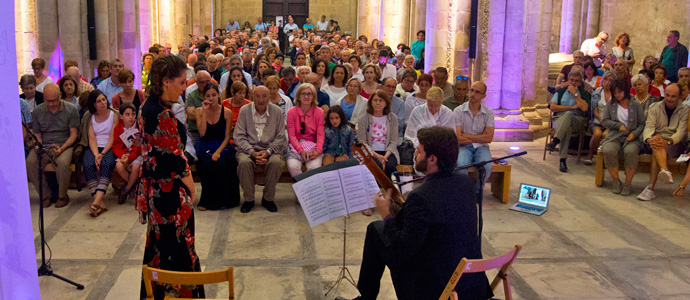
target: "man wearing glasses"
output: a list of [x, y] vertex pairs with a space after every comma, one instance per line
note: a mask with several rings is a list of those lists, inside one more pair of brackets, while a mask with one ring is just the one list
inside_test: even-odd
[[399, 143], [402, 143], [404, 136], [406, 124], [405, 102], [394, 94], [397, 86], [395, 79], [390, 77], [385, 77], [382, 81], [381, 89], [390, 97], [391, 101], [391, 112], [395, 114], [398, 118], [398, 125]]
[[599, 68], [607, 54], [606, 49], [604, 44], [608, 41], [608, 33], [602, 31], [594, 38], [585, 40], [582, 44], [580, 50], [587, 56], [591, 56], [594, 60], [595, 65]]
[[[492, 158], [489, 146], [493, 139], [494, 131], [494, 115], [493, 110], [482, 104], [482, 100], [486, 97], [486, 86], [482, 81], [477, 81], [472, 84], [469, 90], [469, 101], [461, 105], [454, 109], [453, 114], [459, 147], [459, 152], [457, 162], [457, 166], [465, 166], [473, 163], [491, 160]], [[491, 162], [485, 165], [485, 177], [483, 181], [485, 183], [491, 173]], [[468, 169], [465, 169], [460, 172], [467, 175]]]

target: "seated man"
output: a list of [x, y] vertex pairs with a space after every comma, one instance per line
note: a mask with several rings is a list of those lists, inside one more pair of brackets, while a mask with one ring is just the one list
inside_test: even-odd
[[690, 108], [679, 103], [680, 97], [680, 90], [677, 84], [671, 84], [667, 86], [664, 100], [653, 104], [649, 109], [645, 126], [642, 136], [645, 143], [643, 153], [651, 153], [654, 157], [657, 163], [650, 172], [650, 177], [648, 185], [645, 188], [637, 197], [638, 200], [647, 201], [651, 200], [655, 198], [654, 188], [658, 178], [667, 183], [673, 183], [672, 174], [668, 169], [667, 162], [667, 158], [674, 158], [680, 156], [685, 150], [685, 139], [687, 135], [688, 112]]
[[398, 131], [399, 143], [402, 143], [404, 136], [405, 129], [406, 125], [405, 110], [405, 102], [401, 99], [395, 95], [396, 83], [395, 79], [390, 77], [382, 79], [381, 85], [381, 89], [390, 97], [391, 101], [391, 112], [395, 114], [398, 118]]
[[241, 208], [241, 213], [248, 213], [254, 207], [254, 170], [257, 165], [263, 167], [266, 178], [261, 205], [271, 212], [276, 212], [277, 208], [274, 202], [277, 184], [281, 174], [284, 163], [282, 155], [287, 145], [285, 123], [285, 118], [280, 108], [273, 104], [269, 104], [269, 91], [267, 87], [259, 86], [254, 89], [254, 102], [244, 106], [240, 110], [233, 134], [237, 155], [238, 165], [237, 169], [241, 187], [244, 194], [244, 202]]
[[572, 71], [572, 67], [576, 65], [582, 66], [583, 64], [582, 60], [584, 56], [584, 52], [577, 50], [572, 53], [573, 63], [568, 65], [563, 66], [557, 78], [556, 83], [555, 89], [560, 89], [568, 85], [568, 75]]
[[[55, 84], [47, 84], [44, 89], [44, 103], [37, 106], [32, 112], [33, 132], [47, 150], [42, 156], [41, 164], [48, 173], [43, 176], [42, 191], [42, 206], [49, 207], [52, 203], [50, 189], [47, 182], [54, 180], [54, 176], [57, 176], [57, 180], [59, 192], [55, 208], [65, 207], [70, 202], [67, 194], [71, 173], [70, 165], [72, 161], [73, 145], [76, 141], [80, 122], [78, 108], [73, 104], [60, 100], [60, 94], [59, 87]], [[26, 161], [27, 174], [38, 193], [39, 185], [38, 158], [35, 149], [31, 149]], [[49, 175], [53, 178], [45, 178]]]
[[[386, 265], [389, 269], [398, 299], [438, 299], [462, 257], [479, 260], [482, 256], [477, 231], [477, 208], [471, 180], [465, 175], [453, 173], [457, 158], [457, 139], [452, 129], [435, 126], [419, 130], [419, 145], [415, 153], [416, 170], [426, 175], [426, 180], [422, 185], [411, 191], [400, 211], [390, 210], [390, 193], [384, 199], [378, 195], [375, 200], [376, 210], [384, 220], [370, 223], [366, 233], [362, 261], [357, 288], [361, 295], [358, 299], [376, 299], [380, 288], [380, 281]], [[463, 299], [487, 299], [493, 296], [485, 272], [463, 274], [455, 289]]]
[[412, 141], [413, 144], [416, 148], [419, 142], [417, 136], [418, 131], [423, 128], [437, 126], [447, 127], [455, 130], [455, 122], [453, 119], [453, 112], [448, 108], [442, 105], [443, 97], [443, 90], [438, 87], [431, 87], [427, 93], [427, 99], [426, 103], [415, 107], [411, 112], [410, 115], [405, 132], [405, 139]]
[[449, 97], [444, 100], [443, 105], [453, 110], [457, 107], [467, 102], [469, 97], [467, 95], [469, 87], [469, 78], [464, 76], [459, 76], [454, 85], [453, 86], [453, 94]]
[[574, 132], [579, 132], [585, 129], [588, 121], [588, 111], [591, 99], [590, 94], [583, 89], [583, 74], [578, 71], [572, 71], [568, 76], [568, 86], [557, 90], [551, 101], [550, 109], [554, 114], [554, 120], [556, 123], [555, 133], [551, 142], [546, 146], [549, 151], [555, 151], [555, 147], [560, 143], [561, 145], [559, 150], [560, 158], [560, 163], [559, 170], [562, 172], [568, 172], [566, 161], [571, 134]]
[[[494, 133], [494, 117], [493, 110], [482, 104], [482, 100], [486, 97], [486, 86], [481, 80], [473, 83], [469, 91], [469, 101], [457, 107], [453, 113], [459, 147], [459, 151], [457, 165], [459, 167], [492, 159], [489, 144], [492, 141]], [[486, 172], [483, 181], [485, 183], [491, 173], [491, 163], [487, 163], [484, 168]], [[464, 168], [461, 173], [467, 175], [469, 170]]]

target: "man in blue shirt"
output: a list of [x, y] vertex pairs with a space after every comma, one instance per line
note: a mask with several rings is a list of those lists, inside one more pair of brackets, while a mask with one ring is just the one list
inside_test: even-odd
[[327, 111], [330, 105], [330, 98], [327, 93], [323, 92], [320, 90], [321, 82], [319, 79], [317, 74], [312, 72], [308, 74], [306, 78], [306, 82], [311, 84], [316, 88], [317, 94], [317, 98], [318, 106], [322, 108], [325, 111]]
[[111, 61], [111, 68], [110, 66], [111, 76], [104, 80], [98, 85], [98, 89], [102, 91], [106, 96], [109, 103], [112, 103], [112, 97], [123, 90], [118, 79], [120, 71], [124, 68], [123, 62], [119, 59], [116, 58]]
[[311, 30], [312, 32], [314, 29], [314, 24], [311, 23], [310, 18], [306, 18], [306, 22], [303, 26], [303, 30], [306, 32]]
[[226, 32], [229, 33], [233, 30], [240, 30], [240, 26], [239, 23], [235, 22], [234, 19], [229, 19], [229, 20], [225, 27]]
[[591, 97], [589, 93], [585, 91], [582, 85], [583, 81], [583, 74], [578, 71], [571, 71], [568, 77], [568, 86], [557, 90], [552, 99], [550, 105], [550, 109], [554, 114], [554, 119], [557, 123], [552, 141], [546, 146], [549, 151], [555, 151], [556, 145], [561, 144], [559, 151], [560, 157], [560, 165], [559, 169], [562, 173], [568, 171], [566, 163], [567, 154], [571, 135], [574, 132], [579, 132], [583, 130], [587, 124], [588, 120], [587, 113], [591, 102]]
[[257, 23], [254, 27], [254, 30], [260, 30], [265, 32], [268, 26], [267, 24], [263, 22], [261, 17], [259, 17], [257, 21]]
[[395, 79], [390, 77], [382, 79], [381, 85], [381, 89], [391, 98], [391, 112], [395, 114], [398, 118], [398, 125], [399, 143], [402, 143], [405, 131], [406, 125], [406, 120], [405, 105], [404, 101], [395, 95], [395, 91], [397, 86]]

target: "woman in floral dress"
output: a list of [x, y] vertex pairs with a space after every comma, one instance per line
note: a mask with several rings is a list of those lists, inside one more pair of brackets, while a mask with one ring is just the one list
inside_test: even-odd
[[[150, 98], [142, 105], [140, 123], [143, 160], [139, 192], [137, 196], [136, 208], [140, 213], [140, 223], [148, 223], [147, 236], [143, 262], [151, 267], [176, 271], [200, 271], [200, 263], [194, 247], [194, 216], [192, 206], [195, 199], [195, 186], [184, 153], [186, 138], [184, 125], [176, 120], [170, 107], [185, 90], [186, 64], [176, 56], [163, 56], [153, 62], [149, 75], [150, 85], [147, 89], [150, 93]], [[173, 286], [154, 283], [154, 299], [162, 299], [168, 294], [175, 297], [192, 298], [205, 298], [203, 286]], [[147, 298], [143, 280], [140, 294], [142, 298]]]

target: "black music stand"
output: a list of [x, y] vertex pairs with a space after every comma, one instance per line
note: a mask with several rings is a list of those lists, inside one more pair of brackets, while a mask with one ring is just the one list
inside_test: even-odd
[[78, 290], [84, 290], [84, 285], [75, 282], [54, 273], [49, 263], [46, 263], [45, 254], [45, 245], [46, 245], [44, 229], [43, 200], [43, 178], [42, 155], [46, 152], [46, 148], [30, 130], [26, 124], [22, 123], [24, 128], [34, 141], [36, 146], [35, 151], [37, 156], [39, 180], [38, 192], [39, 196], [39, 230], [41, 242], [41, 260], [42, 262], [38, 269], [38, 276], [51, 276], [70, 284], [76, 286]]

